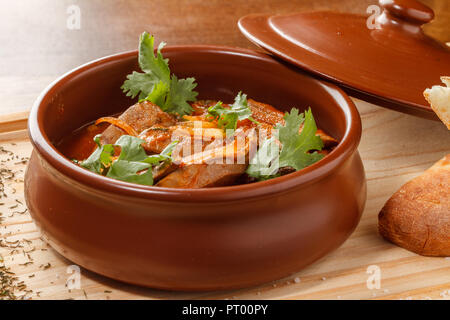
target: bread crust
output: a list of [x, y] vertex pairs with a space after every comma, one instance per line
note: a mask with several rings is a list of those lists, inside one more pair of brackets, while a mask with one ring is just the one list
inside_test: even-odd
[[389, 199], [379, 214], [379, 233], [386, 239], [406, 249], [425, 256], [450, 256], [450, 153], [435, 164], [421, 175], [405, 184]]
[[446, 126], [450, 131], [450, 77], [444, 75], [441, 79], [445, 86], [434, 86], [430, 89], [426, 89], [423, 93], [424, 97], [430, 105], [432, 109]]

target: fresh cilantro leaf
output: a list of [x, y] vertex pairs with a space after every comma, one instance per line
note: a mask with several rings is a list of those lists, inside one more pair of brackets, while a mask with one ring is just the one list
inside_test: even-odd
[[175, 75], [172, 75], [169, 91], [166, 97], [166, 101], [162, 108], [165, 111], [173, 113], [177, 113], [181, 115], [190, 114], [192, 113], [192, 108], [187, 102], [189, 101], [194, 102], [198, 94], [198, 93], [192, 90], [198, 85], [195, 82], [195, 78], [178, 79]]
[[266, 140], [262, 143], [254, 157], [250, 163], [246, 171], [248, 175], [257, 178], [260, 180], [265, 180], [276, 176], [279, 168], [279, 158], [280, 148], [279, 144], [274, 137]]
[[121, 150], [118, 160], [135, 161], [141, 161], [148, 157], [145, 151], [142, 146], [142, 142], [143, 144], [145, 140], [132, 136], [127, 135], [123, 135], [116, 141], [115, 145], [120, 146]]
[[247, 96], [246, 94], [242, 94], [242, 92], [239, 92], [235, 98], [235, 100], [231, 108], [238, 116], [238, 120], [251, 119], [252, 114], [251, 110], [248, 106], [247, 100]]
[[222, 128], [225, 129], [230, 129], [234, 130], [236, 128], [238, 117], [237, 113], [234, 112], [229, 108], [224, 107], [222, 102], [220, 101], [216, 104], [208, 108], [208, 114], [213, 117], [211, 118], [217, 119], [217, 125]]
[[[147, 185], [153, 185], [153, 178], [152, 174], [151, 165], [147, 163], [137, 161], [117, 160], [112, 163], [106, 176], [113, 179], [135, 183]], [[139, 171], [147, 170], [140, 174]]]
[[[278, 168], [291, 167], [297, 170], [304, 168], [316, 162], [321, 159], [323, 155], [313, 151], [323, 149], [323, 143], [319, 136], [316, 135], [317, 127], [310, 108], [303, 114], [299, 114], [298, 109], [293, 108], [290, 113], [286, 113], [284, 117], [285, 121], [284, 125], [279, 124], [274, 128], [278, 130], [278, 140], [282, 147], [279, 153], [275, 151], [268, 154], [268, 150], [275, 150], [276, 138], [272, 138], [264, 142], [255, 155], [250, 164], [247, 170], [247, 174], [261, 180], [277, 176]], [[299, 135], [299, 129], [303, 123], [303, 129]]]
[[153, 89], [147, 96], [144, 100], [147, 100], [152, 102], [159, 106], [164, 106], [166, 102], [166, 98], [168, 94], [169, 87], [162, 81], [158, 82], [153, 88]]
[[140, 35], [139, 51], [139, 55], [138, 59], [140, 67], [142, 71], [148, 74], [152, 74], [156, 78], [165, 83], [168, 83], [170, 80], [170, 71], [168, 63], [168, 59], [164, 59], [161, 53], [161, 49], [165, 46], [165, 42], [161, 42], [157, 50], [155, 58], [154, 51], [154, 37], [149, 35], [146, 31]]
[[112, 161], [112, 157], [114, 154], [114, 149], [113, 145], [109, 144], [104, 145], [100, 145], [100, 135], [95, 135], [94, 140], [98, 146], [94, 152], [85, 160], [78, 163], [81, 166], [93, 172], [101, 174], [103, 170], [110, 165]]
[[[153, 177], [150, 163], [144, 162], [148, 157], [142, 146], [143, 140], [139, 138], [127, 135], [122, 135], [115, 143], [116, 146], [120, 146], [121, 150], [120, 154], [117, 160], [113, 161], [108, 171], [106, 176], [115, 179], [130, 182], [148, 185], [153, 185]], [[147, 170], [144, 172], [140, 171]]]
[[[109, 144], [101, 145], [99, 134], [93, 140], [98, 144], [98, 148], [93, 152], [89, 158], [79, 163], [83, 167], [96, 173], [101, 174], [114, 179], [140, 184], [149, 185], [153, 185], [152, 167], [166, 161], [172, 161], [171, 154], [178, 141], [171, 142], [159, 155], [147, 156], [142, 146], [143, 140], [139, 138], [127, 135], [123, 135], [117, 140], [115, 144]], [[115, 147], [120, 147], [120, 153], [118, 157], [114, 157], [115, 153]]]
[[[317, 128], [311, 109], [305, 111], [304, 115], [299, 113], [298, 109], [293, 108], [290, 113], [286, 113], [284, 117], [285, 121], [285, 126], [279, 125], [275, 126], [279, 131], [279, 139], [283, 146], [280, 155], [280, 167], [284, 167], [289, 166], [299, 170], [308, 166], [321, 159], [324, 156], [316, 152], [310, 153], [308, 152], [312, 150], [321, 150], [323, 147], [323, 143], [320, 137], [316, 135]], [[301, 133], [298, 134], [302, 122], [304, 124]]]
[[144, 99], [153, 91], [155, 86], [159, 82], [152, 74], [141, 73], [134, 71], [133, 73], [128, 75], [127, 78], [121, 87], [121, 89], [125, 92], [127, 96], [134, 98], [139, 95], [140, 100]]
[[168, 61], [162, 57], [161, 50], [165, 44], [161, 43], [158, 48], [155, 57], [154, 48], [154, 37], [145, 32], [140, 36], [139, 53], [139, 66], [144, 73], [134, 72], [128, 76], [121, 88], [129, 96], [133, 98], [139, 95], [139, 101], [147, 100], [157, 105], [164, 111], [183, 115], [192, 113], [192, 109], [188, 102], [195, 100], [198, 93], [192, 90], [197, 86], [194, 78], [179, 79], [174, 75], [171, 76]]
[[255, 122], [257, 122], [251, 118], [252, 113], [247, 103], [247, 95], [239, 92], [235, 99], [234, 103], [228, 108], [224, 107], [222, 102], [220, 101], [215, 105], [208, 108], [208, 112], [210, 116], [218, 121], [218, 126], [227, 129], [235, 130], [237, 126], [237, 121], [248, 119]]

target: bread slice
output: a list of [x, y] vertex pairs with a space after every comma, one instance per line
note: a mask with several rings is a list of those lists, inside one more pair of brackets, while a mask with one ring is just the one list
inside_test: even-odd
[[450, 256], [450, 153], [421, 175], [402, 186], [387, 202], [379, 214], [379, 232], [386, 239], [404, 248], [422, 255], [431, 256]]
[[426, 89], [423, 94], [433, 110], [447, 127], [450, 131], [450, 77], [441, 77], [441, 81], [447, 86], [434, 86], [430, 89]]

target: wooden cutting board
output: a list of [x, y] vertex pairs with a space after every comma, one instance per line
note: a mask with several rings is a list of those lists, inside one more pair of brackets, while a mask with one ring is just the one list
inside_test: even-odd
[[[255, 287], [223, 292], [192, 293], [186, 292], [178, 293], [148, 289], [120, 283], [81, 269], [80, 288], [69, 290], [66, 284], [73, 274], [73, 264], [54, 251], [40, 239], [40, 234], [26, 209], [23, 193], [23, 176], [32, 147], [26, 133], [26, 113], [0, 117], [0, 264], [15, 274], [16, 296], [30, 299], [183, 299], [187, 298], [202, 299], [450, 299], [450, 258], [433, 258], [420, 256], [384, 241], [377, 233], [377, 214], [385, 202], [402, 184], [418, 175], [450, 151], [450, 134], [441, 123], [417, 118], [377, 107], [355, 99], [363, 121], [363, 137], [359, 148], [365, 167], [368, 185], [368, 197], [365, 210], [360, 223], [353, 235], [338, 249], [316, 263], [290, 277]], [[376, 278], [378, 274], [380, 280], [378, 289]]]

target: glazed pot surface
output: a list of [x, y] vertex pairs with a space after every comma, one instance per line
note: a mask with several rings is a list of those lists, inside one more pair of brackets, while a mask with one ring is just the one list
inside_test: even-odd
[[268, 181], [245, 185], [205, 189], [170, 189], [135, 185], [98, 176], [71, 163], [54, 147], [63, 137], [79, 127], [100, 117], [121, 112], [134, 103], [119, 90], [126, 76], [137, 68], [137, 52], [108, 57], [81, 67], [67, 74], [50, 86], [37, 101], [31, 113], [29, 124], [30, 136], [35, 147], [25, 178], [25, 195], [30, 212], [50, 244], [65, 257], [94, 272], [134, 284], [173, 290], [211, 290], [243, 287], [276, 279], [298, 271], [342, 244], [356, 227], [365, 203], [366, 189], [363, 165], [356, 150], [361, 134], [361, 123], [355, 106], [340, 89], [309, 77], [265, 55], [248, 50], [207, 46], [166, 48], [163, 54], [170, 59], [171, 70], [180, 77], [194, 76], [199, 84], [200, 99], [211, 98], [229, 102], [239, 90], [256, 100], [271, 104], [284, 111], [294, 107], [303, 110], [310, 106], [319, 126], [341, 141], [338, 147], [324, 159], [301, 171]]

